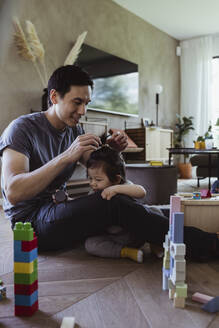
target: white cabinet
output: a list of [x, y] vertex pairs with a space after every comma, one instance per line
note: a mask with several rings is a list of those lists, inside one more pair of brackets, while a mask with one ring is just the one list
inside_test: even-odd
[[146, 161], [157, 160], [161, 160], [163, 161], [168, 160], [168, 156], [169, 156], [167, 148], [171, 148], [173, 145], [173, 130], [154, 127], [146, 127], [145, 140], [145, 157]]
[[143, 128], [127, 129], [125, 131], [129, 136], [139, 147], [143, 148], [143, 151], [134, 153], [129, 153], [125, 154], [126, 162], [129, 163], [144, 163], [147, 161], [155, 160], [166, 161], [168, 160], [169, 156], [167, 148], [173, 148], [173, 130], [169, 129], [160, 128], [152, 127], [141, 127]]

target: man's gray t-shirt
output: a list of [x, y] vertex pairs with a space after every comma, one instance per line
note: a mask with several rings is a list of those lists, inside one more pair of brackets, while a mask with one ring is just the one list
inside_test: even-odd
[[[11, 122], [5, 130], [0, 138], [0, 156], [2, 156], [3, 150], [7, 147], [19, 152], [23, 154], [29, 158], [29, 168], [30, 172], [39, 168], [69, 148], [69, 147], [79, 134], [83, 134], [83, 130], [79, 125], [74, 128], [67, 127], [62, 131], [58, 130], [51, 125], [44, 112], [38, 112], [32, 114], [24, 115]], [[28, 216], [32, 215], [33, 211], [37, 210], [42, 202], [50, 201], [52, 196], [56, 189], [64, 189], [66, 181], [70, 178], [73, 173], [77, 163], [72, 163], [65, 168], [50, 184], [47, 188], [29, 200], [23, 201], [13, 205], [7, 200], [3, 187], [4, 185], [4, 178], [2, 174], [1, 181], [3, 200], [3, 208], [8, 218], [24, 219], [28, 219]]]

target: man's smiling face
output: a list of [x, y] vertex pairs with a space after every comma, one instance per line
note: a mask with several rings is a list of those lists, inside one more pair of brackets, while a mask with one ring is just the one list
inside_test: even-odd
[[66, 126], [72, 127], [76, 125], [81, 117], [82, 116], [86, 114], [87, 106], [88, 104], [91, 100], [91, 93], [92, 91], [90, 86], [71, 86], [70, 91], [65, 94], [63, 98], [62, 99], [57, 91], [56, 94], [56, 98], [57, 104], [56, 102], [55, 108], [56, 114], [59, 121], [60, 128], [64, 128]]

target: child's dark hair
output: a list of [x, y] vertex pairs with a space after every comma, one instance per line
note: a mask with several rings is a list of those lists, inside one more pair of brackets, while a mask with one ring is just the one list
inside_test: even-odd
[[50, 98], [50, 92], [53, 88], [54, 89], [59, 93], [61, 98], [63, 98], [66, 93], [70, 91], [71, 86], [91, 86], [92, 90], [93, 88], [93, 82], [91, 78], [87, 72], [80, 67], [76, 65], [67, 65], [65, 66], [60, 67], [54, 71], [50, 78], [48, 82], [48, 93], [49, 105], [52, 105]]
[[121, 178], [120, 184], [124, 184], [126, 180], [125, 165], [122, 155], [107, 145], [105, 145], [94, 151], [92, 152], [87, 162], [87, 169], [92, 168], [102, 167], [108, 178], [112, 183], [116, 183], [118, 178], [119, 174]]

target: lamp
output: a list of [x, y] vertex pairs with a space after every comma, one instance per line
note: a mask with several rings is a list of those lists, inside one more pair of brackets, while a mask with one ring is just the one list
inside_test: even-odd
[[158, 126], [158, 112], [159, 98], [159, 94], [162, 93], [163, 90], [163, 86], [158, 84], [154, 86], [156, 87], [154, 88], [156, 96], [156, 126]]

